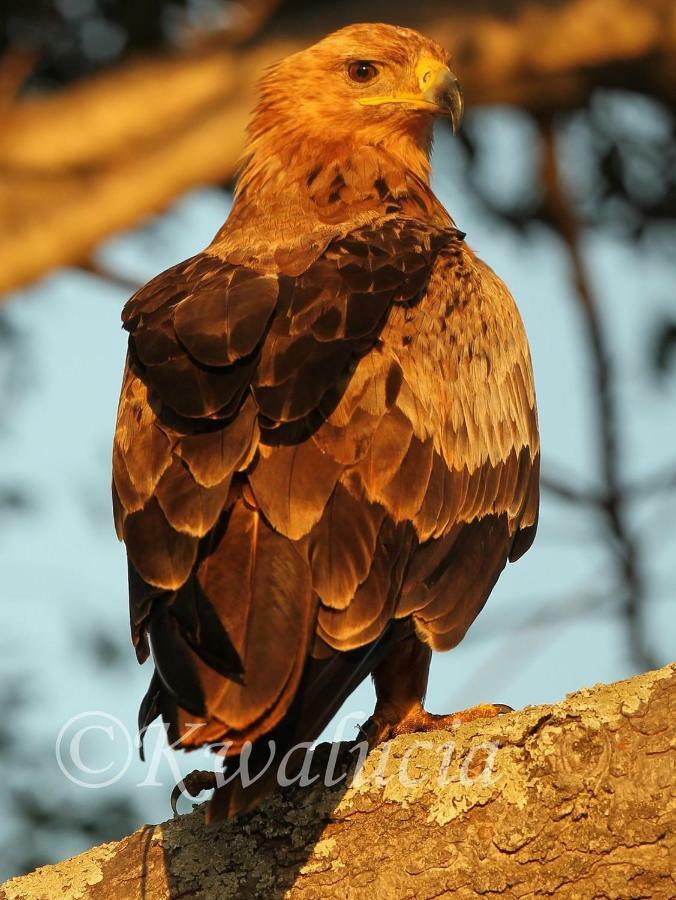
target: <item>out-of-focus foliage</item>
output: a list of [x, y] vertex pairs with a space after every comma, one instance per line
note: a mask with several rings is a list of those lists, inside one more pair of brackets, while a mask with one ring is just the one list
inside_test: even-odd
[[[624, 92], [598, 91], [588, 107], [559, 117], [558, 124], [562, 133], [574, 132], [578, 143], [584, 147], [584, 166], [576, 160], [575, 172], [569, 173], [573, 196], [581, 222], [588, 227], [605, 228], [628, 239], [650, 241], [653, 247], [669, 255], [676, 261], [676, 112], [656, 99]], [[469, 115], [461, 134], [466, 151], [468, 181], [486, 210], [513, 228], [523, 229], [536, 222], [551, 222], [543, 199], [534, 154], [522, 166], [522, 178], [513, 180], [505, 197], [485, 190], [482, 177], [482, 166], [493, 151], [490, 140], [476, 124], [483, 118]], [[524, 115], [524, 128], [529, 130], [532, 146], [537, 147], [536, 123]]]
[[581, 206], [587, 222], [619, 230], [629, 237], [660, 240], [662, 236], [655, 230], [660, 226], [669, 226], [663, 233], [665, 246], [676, 259], [673, 224], [676, 219], [676, 111], [653, 99], [637, 95], [603, 92], [595, 97], [589, 108], [578, 114], [578, 126], [585, 131], [590, 150], [589, 169], [586, 176]]
[[676, 367], [676, 320], [659, 321], [655, 330], [655, 341], [654, 350], [655, 368], [658, 376], [662, 376], [666, 374], [668, 370]]
[[[77, 807], [65, 805], [54, 780], [54, 742], [47, 740], [37, 745], [32, 737], [27, 746], [24, 716], [40, 706], [32, 688], [30, 672], [10, 670], [6, 662], [0, 685], [0, 767], [4, 773], [0, 783], [0, 801], [6, 826], [1, 839], [0, 880], [10, 874], [27, 872], [52, 858], [54, 841], [64, 840], [64, 853], [76, 839], [87, 845], [94, 845], [126, 834], [136, 826], [139, 816], [132, 798], [120, 796], [90, 796], [87, 803]], [[4, 311], [0, 309], [0, 434], [12, 428], [12, 413], [22, 401], [24, 390], [31, 382], [29, 344], [21, 331], [12, 325]], [[32, 493], [29, 485], [0, 478], [0, 540], [5, 529], [19, 516], [29, 516], [39, 509], [40, 499]], [[120, 648], [106, 633], [88, 627], [78, 644], [91, 659], [93, 666], [113, 667], [120, 661]], [[5, 635], [0, 646], [0, 656], [8, 658]], [[0, 582], [0, 601], [5, 602]]]
[[[12, 400], [20, 396], [22, 383], [28, 375], [22, 357], [23, 344], [20, 333], [13, 327], [6, 316], [0, 310], [0, 433], [8, 427], [8, 417], [11, 412]], [[0, 479], [0, 534], [3, 526], [3, 515], [7, 513], [14, 514], [30, 511], [33, 502], [23, 486]], [[3, 745], [0, 739], [0, 756]]]
[[3, 0], [0, 16], [0, 52], [10, 49], [21, 49], [35, 52], [38, 60], [30, 82], [31, 87], [54, 87], [91, 73], [128, 55], [156, 48], [171, 41], [180, 20], [186, 20], [205, 4], [184, 0], [147, 3], [134, 0]]
[[22, 739], [21, 719], [32, 700], [25, 679], [15, 676], [5, 680], [0, 695], [0, 758], [4, 772], [11, 770], [11, 781], [5, 774], [0, 791], [5, 820], [14, 823], [9, 836], [3, 840], [3, 856], [11, 861], [10, 872], [27, 872], [43, 864], [51, 855], [50, 848], [56, 840], [69, 836], [77, 836], [90, 845], [123, 837], [135, 825], [138, 815], [131, 798], [112, 796], [90, 798], [90, 803], [76, 807], [66, 805], [55, 789], [49, 772], [53, 758], [53, 747], [47, 744], [42, 747], [32, 747], [28, 755]]

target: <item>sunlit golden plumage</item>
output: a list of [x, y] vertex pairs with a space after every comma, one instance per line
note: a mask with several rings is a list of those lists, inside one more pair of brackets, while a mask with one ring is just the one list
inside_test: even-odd
[[[459, 90], [441, 48], [412, 31], [366, 24], [344, 30], [278, 64], [263, 79], [231, 215], [207, 250], [156, 277], [128, 302], [122, 319], [131, 336], [113, 455], [115, 525], [128, 547], [132, 631], [140, 660], [146, 658], [150, 639], [156, 671], [139, 717], [143, 726], [160, 714], [185, 747], [227, 741], [234, 756], [246, 742], [273, 736], [282, 752], [296, 741], [314, 740], [358, 682], [373, 672], [379, 699], [375, 716], [381, 732], [423, 699], [430, 650], [455, 646], [480, 610], [506, 562], [528, 549], [537, 523], [539, 442], [528, 344], [516, 307], [504, 284], [472, 251], [429, 187], [429, 156], [434, 115], [461, 113]], [[247, 808], [259, 798], [261, 786], [247, 792], [232, 787], [215, 793], [212, 818]], [[359, 84], [351, 76], [358, 61], [369, 61], [377, 75]], [[396, 658], [413, 673], [398, 680]]]

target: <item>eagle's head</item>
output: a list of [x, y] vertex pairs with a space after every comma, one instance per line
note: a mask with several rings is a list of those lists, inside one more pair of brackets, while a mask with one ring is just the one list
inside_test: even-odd
[[309, 48], [289, 56], [272, 68], [262, 80], [258, 116], [269, 110], [302, 124], [321, 124], [327, 133], [333, 128], [350, 133], [383, 124], [398, 128], [403, 123], [442, 115], [449, 116], [455, 130], [460, 125], [463, 109], [462, 94], [457, 79], [450, 69], [448, 55], [437, 43], [410, 29], [381, 24], [356, 24], [333, 33]]
[[307, 158], [323, 154], [327, 159], [339, 147], [381, 146], [413, 157], [416, 153], [427, 158], [431, 144], [432, 122], [439, 116], [448, 117], [457, 131], [463, 114], [463, 99], [458, 80], [450, 68], [448, 55], [437, 43], [410, 29], [382, 24], [355, 24], [333, 33], [311, 47], [287, 57], [269, 69], [260, 81], [259, 98], [249, 129], [249, 155], [259, 155], [258, 164], [265, 164], [264, 154], [283, 154], [289, 163], [301, 153]]

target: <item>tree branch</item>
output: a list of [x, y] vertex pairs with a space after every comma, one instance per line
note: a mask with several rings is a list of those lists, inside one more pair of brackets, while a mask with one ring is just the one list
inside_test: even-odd
[[[135, 61], [48, 96], [27, 99], [6, 110], [0, 135], [0, 293], [29, 282], [56, 266], [81, 264], [107, 236], [165, 208], [180, 193], [197, 185], [223, 183], [231, 178], [243, 146], [244, 128], [253, 100], [253, 86], [264, 68], [275, 60], [314, 41], [332, 28], [363, 18], [362, 4], [348, 0], [332, 5], [282, 4], [255, 40], [237, 48], [229, 39], [178, 55]], [[369, 6], [369, 17], [413, 26], [439, 40], [454, 53], [470, 105], [510, 102], [537, 113], [582, 106], [599, 85], [643, 91], [672, 102], [676, 99], [676, 31], [671, 0], [565, 0], [555, 3], [535, 3], [523, 0], [445, 3], [438, 0], [417, 4], [379, 0]]]
[[582, 253], [579, 228], [575, 212], [559, 173], [555, 133], [550, 116], [540, 121], [544, 150], [543, 163], [543, 183], [552, 226], [557, 230], [565, 245], [569, 255], [576, 297], [582, 315], [590, 353], [598, 429], [599, 458], [604, 484], [605, 501], [600, 507], [615, 543], [615, 557], [618, 571], [626, 588], [624, 610], [627, 621], [631, 649], [640, 668], [653, 668], [657, 665], [644, 637], [642, 615], [646, 589], [642, 549], [639, 540], [632, 532], [628, 520], [629, 496], [625, 489], [622, 477], [622, 461], [619, 434], [619, 415], [617, 407], [615, 375], [609, 347], [596, 301], [590, 283]]
[[[676, 756], [676, 665], [623, 682], [582, 691], [556, 705], [535, 707], [450, 732], [402, 736], [371, 753], [358, 780], [350, 786], [294, 788], [269, 800], [260, 810], [244, 818], [206, 829], [199, 811], [155, 827], [147, 826], [122, 841], [97, 847], [80, 856], [8, 882], [0, 890], [1, 900], [47, 900], [59, 896], [117, 900], [243, 897], [333, 898], [477, 896], [636, 897], [668, 898], [676, 893], [671, 861], [676, 847], [676, 805], [671, 787]], [[329, 748], [325, 744], [317, 752], [319, 768], [325, 767]]]

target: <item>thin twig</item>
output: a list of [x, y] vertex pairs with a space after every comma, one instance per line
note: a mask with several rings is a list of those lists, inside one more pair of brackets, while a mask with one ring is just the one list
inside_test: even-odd
[[[591, 488], [580, 488], [569, 480], [563, 477], [546, 473], [541, 476], [541, 485], [544, 490], [567, 502], [595, 508], [605, 508], [608, 502], [607, 495], [602, 491]], [[676, 470], [671, 466], [655, 473], [623, 484], [620, 491], [626, 502], [645, 499], [661, 493], [676, 489]]]
[[630, 483], [625, 488], [625, 492], [628, 497], [633, 500], [638, 500], [671, 490], [676, 489], [676, 471], [672, 465], [669, 467]]
[[592, 507], [597, 509], [606, 506], [607, 499], [604, 493], [590, 489], [588, 490], [582, 490], [555, 476], [548, 474], [543, 474], [540, 481], [541, 487], [561, 499], [568, 502]]
[[109, 284], [124, 290], [127, 294], [133, 294], [142, 286], [143, 282], [109, 269], [93, 259], [92, 258], [78, 268], [105, 281]]
[[[609, 589], [607, 593], [577, 592], [572, 591], [552, 602], [543, 598], [537, 609], [530, 615], [517, 621], [497, 619], [485, 625], [481, 620], [469, 632], [465, 640], [468, 646], [497, 638], [515, 639], [516, 645], [525, 632], [555, 626], [565, 627], [580, 619], [588, 620], [592, 617], [610, 619], [617, 616], [615, 601], [616, 595]], [[504, 664], [505, 658], [501, 650], [499, 661]]]

